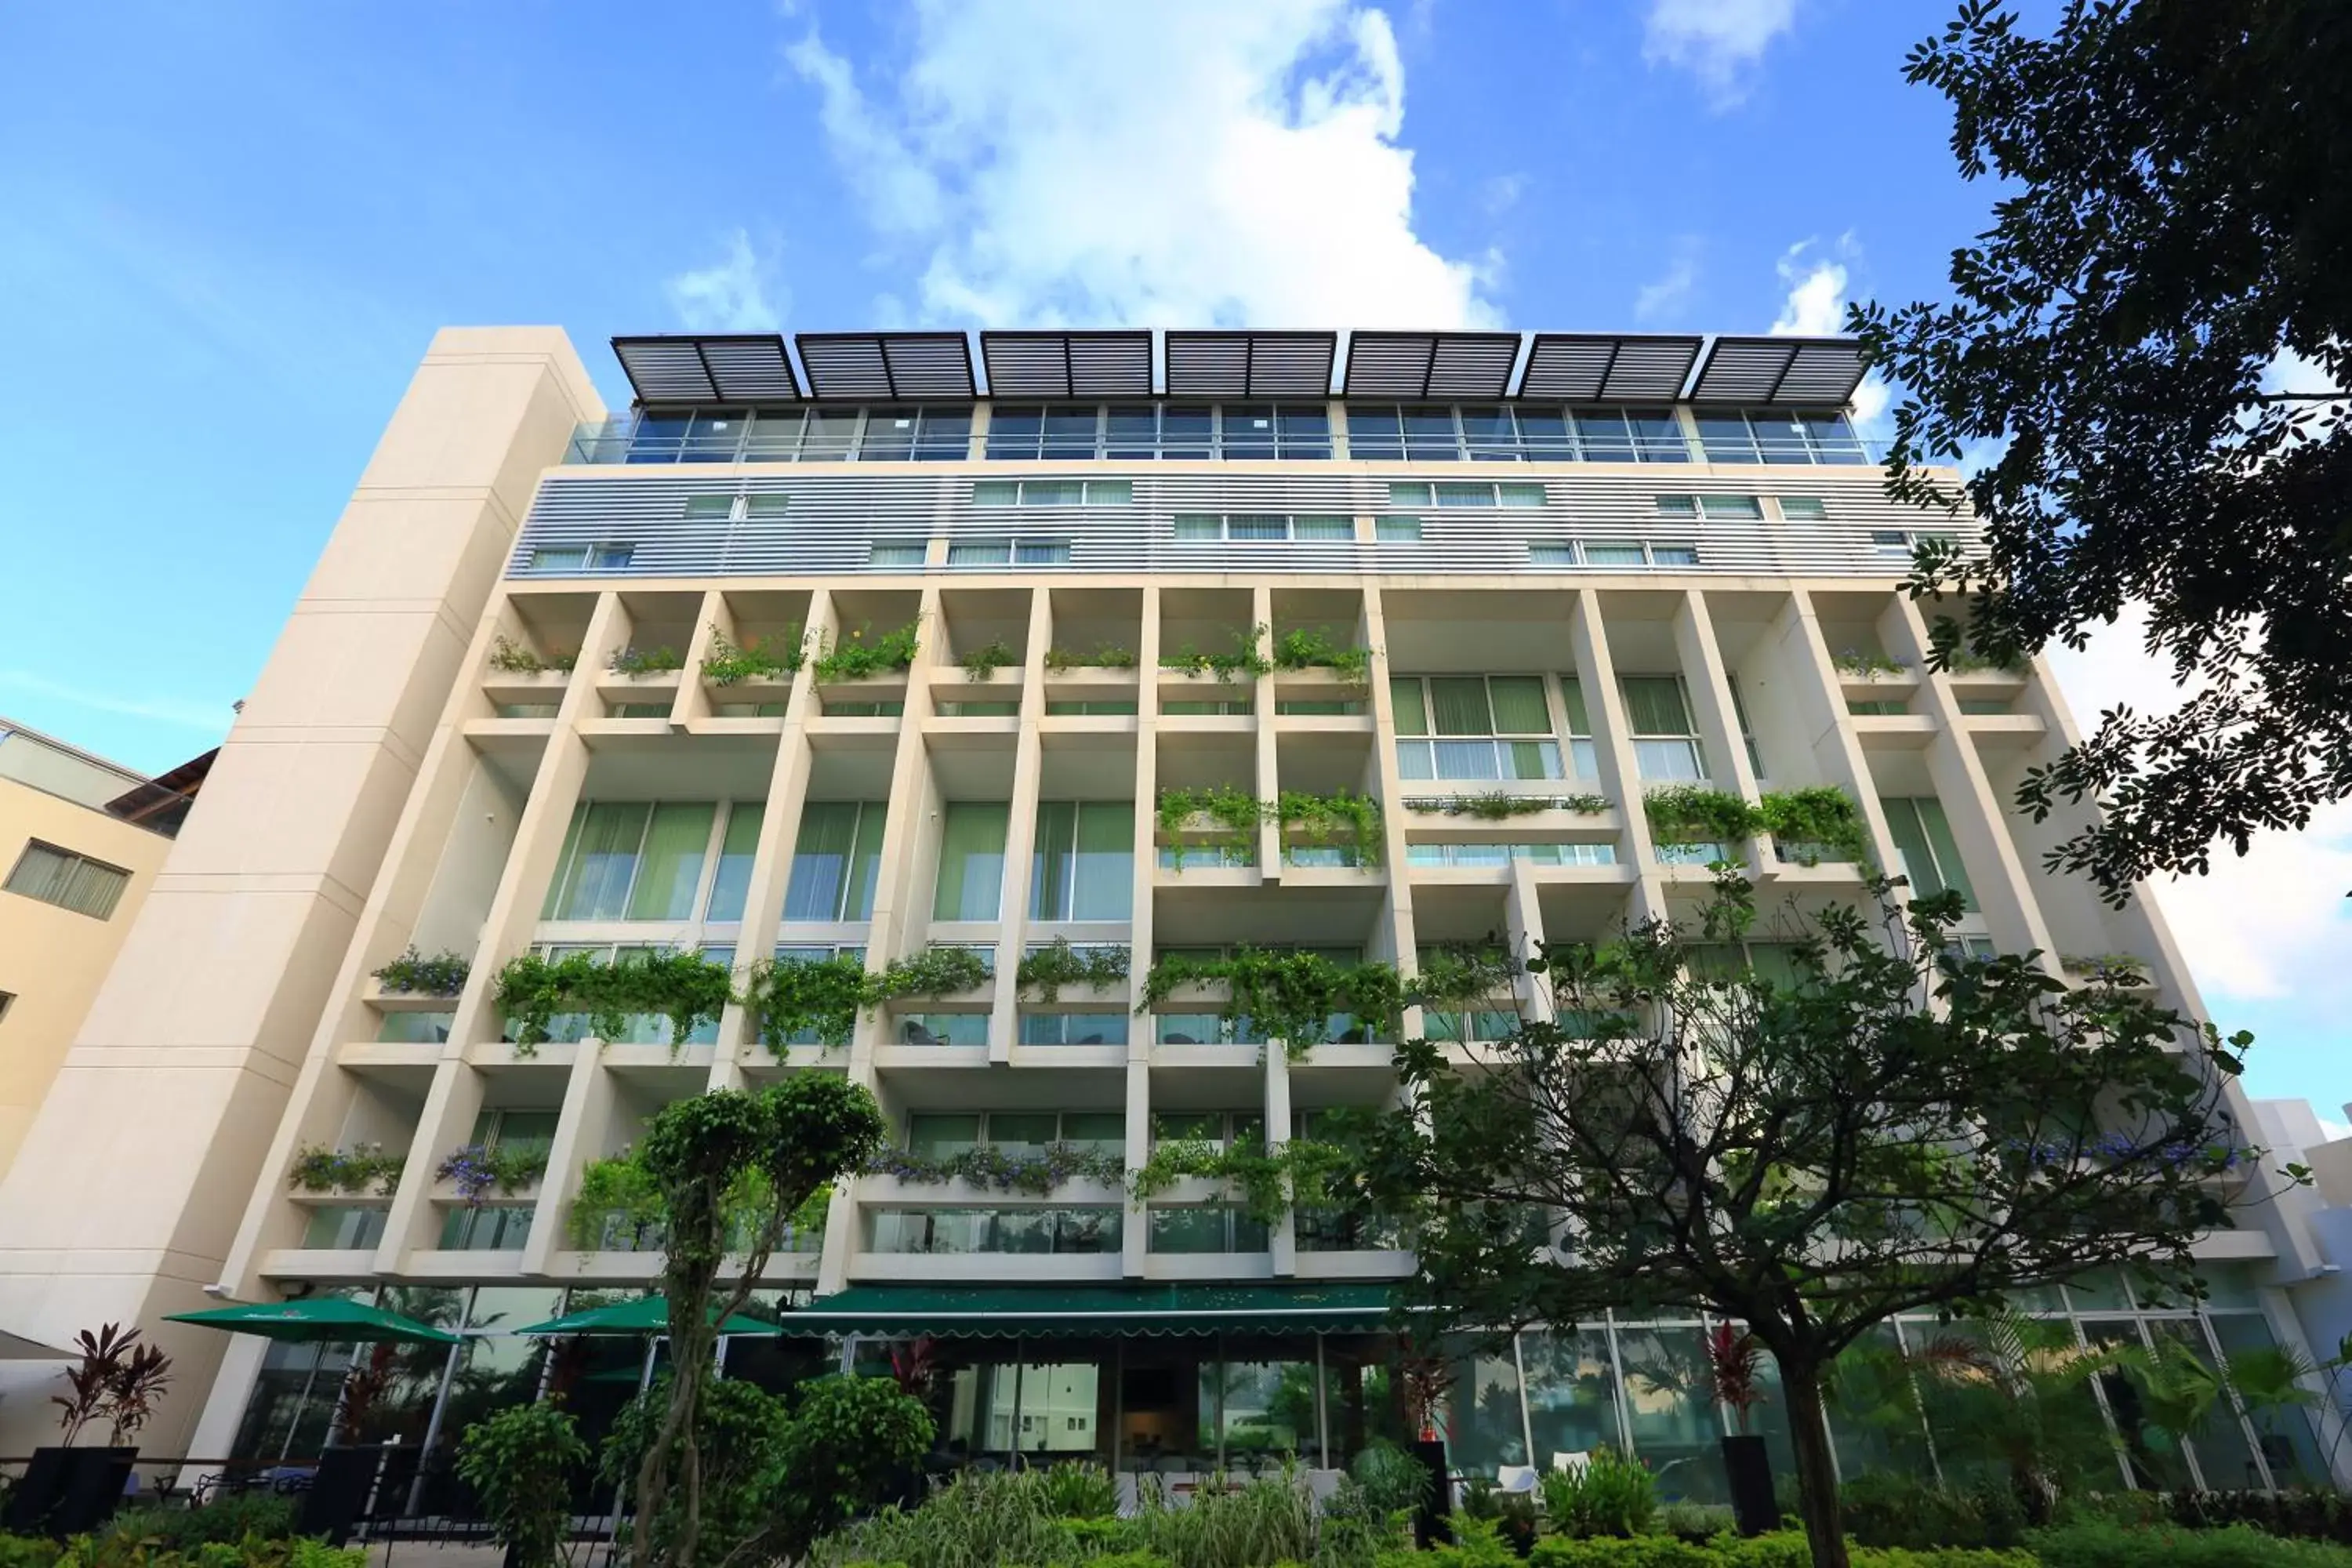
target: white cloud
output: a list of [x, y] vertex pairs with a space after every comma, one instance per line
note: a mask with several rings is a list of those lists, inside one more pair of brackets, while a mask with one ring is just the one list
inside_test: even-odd
[[[2344, 891], [2352, 886], [2352, 802], [2317, 809], [2306, 830], [2257, 832], [2245, 857], [2238, 857], [2228, 845], [2215, 846], [2209, 875], [2160, 880], [2156, 895], [2200, 984], [2211, 994], [2241, 1001], [2286, 997], [2307, 986], [2311, 976], [2352, 972], [2352, 917]], [[2088, 730], [2102, 711], [2125, 704], [2142, 716], [2169, 712], [2184, 695], [2167, 665], [2146, 652], [2147, 605], [2128, 605], [2115, 625], [2100, 627], [2082, 652], [2053, 646], [2048, 653], [2078, 724]]]
[[1664, 274], [1643, 286], [1638, 291], [1633, 308], [1633, 320], [1641, 325], [1673, 319], [1683, 313], [1692, 300], [1698, 276], [1698, 247], [1696, 240], [1687, 237], [1677, 245], [1675, 260]]
[[1664, 63], [1689, 69], [1698, 78], [1717, 110], [1731, 108], [1746, 97], [1748, 72], [1758, 63], [1774, 38], [1793, 27], [1798, 0], [1652, 0], [1644, 32], [1643, 56], [1651, 64]]
[[693, 331], [773, 331], [781, 325], [781, 313], [768, 297], [776, 272], [772, 261], [756, 252], [747, 232], [740, 227], [725, 237], [723, 258], [710, 266], [674, 275], [665, 285], [671, 305], [685, 326]]
[[236, 715], [229, 702], [203, 702], [163, 697], [123, 697], [67, 685], [25, 670], [0, 669], [0, 689], [12, 689], [93, 710], [152, 721], [217, 734], [225, 733]]
[[1058, 0], [924, 1], [910, 25], [911, 58], [899, 69], [857, 68], [810, 32], [784, 50], [788, 64], [817, 91], [824, 137], [881, 237], [916, 254], [920, 276], [906, 306], [914, 317], [954, 323], [1437, 327], [1492, 323], [1499, 258], [1448, 258], [1423, 240], [1412, 226], [1413, 153], [1402, 143], [1405, 78], [1388, 16], [1345, 0], [1202, 0], [1188, 6], [1076, 6]]
[[[1843, 334], [1849, 284], [1849, 262], [1859, 260], [1860, 247], [1851, 232], [1839, 237], [1828, 253], [1816, 255], [1809, 265], [1805, 258], [1820, 242], [1812, 237], [1792, 245], [1776, 263], [1776, 270], [1787, 290], [1782, 308], [1769, 330], [1775, 335], [1824, 336]], [[1852, 400], [1853, 418], [1866, 435], [1874, 435], [1891, 401], [1891, 387], [1874, 371], [1864, 377]]]

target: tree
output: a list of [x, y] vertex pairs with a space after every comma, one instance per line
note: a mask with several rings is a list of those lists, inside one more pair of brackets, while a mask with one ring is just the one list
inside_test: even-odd
[[591, 1456], [572, 1416], [562, 1409], [559, 1400], [513, 1405], [464, 1431], [457, 1459], [457, 1473], [479, 1497], [498, 1540], [507, 1547], [515, 1568], [552, 1568], [562, 1560], [561, 1547], [571, 1510], [570, 1479], [573, 1471], [584, 1468]]
[[[1587, 1321], [1603, 1310], [1715, 1315], [1743, 1324], [1778, 1363], [1807, 1531], [1819, 1568], [1846, 1563], [1822, 1391], [1839, 1354], [1900, 1312], [1986, 1312], [2027, 1289], [2112, 1266], [2194, 1295], [2190, 1245], [2231, 1218], [2224, 1174], [2254, 1157], [2231, 1119], [2225, 1088], [2245, 1047], [2104, 981], [2078, 990], [2047, 974], [2032, 954], [1966, 962], [1947, 952], [1960, 900], [1949, 893], [1897, 907], [1892, 882], [1872, 880], [1876, 912], [1834, 907], [1766, 928], [1746, 881], [1727, 871], [1695, 928], [1654, 921], [1609, 944], [1549, 948], [1528, 967], [1544, 976], [1557, 1010], [1491, 1046], [1408, 1042], [1396, 1059], [1412, 1105], [1360, 1129], [1363, 1182], [1412, 1231], [1420, 1263], [1413, 1296], [1437, 1325], [1475, 1331]], [[1721, 978], [1730, 942], [1787, 936], [1787, 979]]]
[[[651, 1119], [637, 1154], [658, 1184], [667, 1238], [662, 1274], [674, 1370], [661, 1422], [645, 1447], [636, 1472], [633, 1562], [694, 1563], [702, 1468], [696, 1412], [714, 1361], [719, 1325], [742, 1309], [796, 1211], [824, 1184], [861, 1166], [882, 1144], [886, 1123], [868, 1089], [833, 1074], [799, 1073], [763, 1091], [719, 1090], [672, 1103]], [[657, 1558], [652, 1552], [652, 1530], [674, 1481], [685, 1489], [681, 1525]], [[741, 1256], [730, 1289], [719, 1289], [731, 1241]], [[745, 1219], [745, 1191], [759, 1194]]]
[[[2352, 124], [2352, 12], [2336, 0], [2072, 0], [2051, 38], [2028, 37], [1988, 0], [1966, 0], [1955, 23], [1908, 57], [1906, 78], [1941, 90], [1956, 109], [1952, 145], [1964, 176], [2002, 181], [1992, 229], [1952, 257], [1953, 303], [1857, 308], [1849, 318], [1870, 356], [1908, 391], [1896, 416], [1889, 493], [1934, 506], [1969, 502], [1985, 528], [1988, 559], [1928, 545], [1915, 566], [1912, 592], [1966, 607], [1933, 617], [1934, 665], [1959, 648], [2001, 663], [2054, 642], [2075, 647], [2136, 601], [2149, 606], [2147, 645], [2194, 693], [2169, 715], [2112, 710], [2084, 742], [2026, 777], [2019, 799], [2039, 820], [2061, 803], [2096, 803], [2101, 814], [2051, 852], [2052, 868], [2088, 873], [2114, 903], [2152, 871], [2205, 871], [2217, 837], [2243, 855], [2256, 828], [2305, 826], [2315, 806], [2352, 795], [2352, 431], [2342, 420], [2352, 358], [2352, 206], [2341, 164]], [[2000, 451], [1954, 494], [1926, 468], [1990, 446]]]

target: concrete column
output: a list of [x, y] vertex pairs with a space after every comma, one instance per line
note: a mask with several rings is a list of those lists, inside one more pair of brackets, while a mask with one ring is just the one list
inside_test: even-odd
[[1605, 793], [1620, 806], [1625, 824], [1623, 845], [1636, 869], [1633, 917], [1638, 921], [1666, 916], [1664, 888], [1643, 805], [1644, 792], [1597, 596], [1592, 589], [1577, 589], [1570, 619], [1570, 638], [1585, 700], [1588, 721], [1593, 726], [1596, 758]]
[[[436, 335], [218, 757], [201, 799], [170, 853], [0, 1192], [0, 1321], [52, 1343], [109, 1321], [134, 1324], [174, 1357], [178, 1381], [144, 1435], [159, 1451], [184, 1447], [229, 1337], [160, 1320], [211, 1304], [201, 1287], [218, 1280], [301, 1064], [311, 1047], [394, 833], [541, 470], [561, 458], [574, 426], [604, 414], [583, 366], [557, 329], [448, 329]], [[54, 1381], [55, 1368], [31, 1364], [0, 1371], [0, 1446], [29, 1447], [51, 1426], [36, 1387]]]

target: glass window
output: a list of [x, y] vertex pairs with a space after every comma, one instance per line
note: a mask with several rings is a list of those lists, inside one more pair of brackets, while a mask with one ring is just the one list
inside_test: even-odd
[[1724, 1431], [1711, 1398], [1708, 1367], [1699, 1328], [1695, 1325], [1617, 1329], [1626, 1409], [1634, 1452], [1656, 1476], [1661, 1498], [1710, 1503], [1725, 1501], [1720, 1441]]
[[1339, 542], [1351, 541], [1354, 536], [1354, 525], [1350, 519], [1339, 516], [1308, 515], [1291, 519], [1292, 538], [1299, 541]]
[[534, 548], [527, 563], [527, 570], [555, 573], [574, 573], [585, 568], [588, 553], [585, 548]]
[[1173, 537], [1180, 542], [1217, 541], [1223, 536], [1223, 519], [1213, 514], [1177, 514], [1172, 521]]
[[685, 501], [683, 515], [688, 519], [725, 519], [732, 516], [736, 499], [730, 495], [689, 496]]
[[993, 921], [999, 918], [1010, 805], [1003, 802], [950, 802], [945, 807], [933, 917], [941, 921]]
[[750, 421], [748, 410], [702, 410], [692, 416], [691, 426], [681, 449], [680, 460], [690, 462], [733, 462]]
[[[1779, 498], [1780, 510], [1785, 521], [1825, 521], [1827, 515], [1824, 502], [1821, 498], [1785, 496]], [[1880, 536], [1874, 534], [1874, 541]]]
[[1620, 679], [1641, 778], [1652, 782], [1696, 782], [1706, 777], [1703, 755], [1695, 734], [1682, 683], [1678, 677], [1627, 677]]
[[1050, 408], [1044, 414], [1041, 455], [1047, 458], [1092, 458], [1097, 453], [1098, 416], [1096, 407]]
[[1496, 505], [1496, 487], [1491, 483], [1470, 482], [1439, 482], [1434, 487], [1434, 503], [1441, 508], [1490, 508]]
[[1089, 479], [1083, 482], [1083, 501], [1087, 506], [1125, 506], [1132, 503], [1132, 481], [1124, 479]]
[[1433, 486], [1426, 482], [1413, 481], [1393, 481], [1387, 486], [1388, 504], [1392, 507], [1427, 508], [1434, 504]]
[[982, 1145], [982, 1117], [976, 1113], [915, 1113], [908, 1116], [907, 1149], [911, 1153], [932, 1159], [949, 1159]]
[[1515, 411], [1521, 456], [1534, 461], [1569, 461], [1576, 457], [1574, 442], [1566, 416], [1556, 409], [1532, 410], [1522, 407]]
[[1276, 451], [1274, 409], [1264, 405], [1225, 405], [1221, 411], [1222, 456], [1230, 459], [1274, 458]]
[[948, 552], [948, 564], [954, 566], [1003, 566], [1011, 564], [1013, 552], [1011, 540], [992, 540], [951, 541]]
[[1710, 496], [1698, 497], [1701, 514], [1707, 519], [1758, 520], [1762, 516], [1759, 500], [1753, 496]]
[[1391, 677], [1391, 687], [1395, 729], [1399, 736], [1421, 736], [1429, 733], [1422, 679], [1411, 677]]
[[1546, 503], [1545, 487], [1536, 483], [1502, 483], [1496, 486], [1497, 505], [1507, 508], [1540, 508]]
[[801, 455], [803, 460], [845, 460], [851, 456], [860, 419], [857, 410], [811, 409], [806, 416]]
[[785, 516], [789, 511], [790, 497], [782, 494], [753, 494], [745, 498], [745, 513], [751, 518]]
[[933, 408], [921, 412], [918, 437], [910, 457], [919, 461], [961, 460], [970, 456], [972, 412], [967, 408]]
[[39, 841], [30, 841], [21, 854], [5, 884], [6, 890], [103, 921], [110, 918], [129, 881], [129, 872]]
[[1332, 454], [1328, 412], [1322, 406], [1299, 405], [1278, 408], [1279, 456], [1286, 459], [1328, 459]]
[[582, 803], [576, 807], [559, 861], [558, 871], [542, 906], [541, 919], [554, 921], [623, 919], [651, 807], [644, 803]]
[[1587, 563], [1595, 566], [1620, 567], [1640, 567], [1647, 564], [1647, 557], [1643, 546], [1636, 544], [1586, 543], [1583, 547], [1583, 557]]
[[990, 459], [1037, 458], [1045, 413], [1041, 406], [997, 405], [992, 409], [985, 453]]
[[1810, 463], [1814, 460], [1801, 426], [1792, 416], [1783, 411], [1760, 410], [1751, 412], [1749, 421], [1758, 450], [1764, 461], [1770, 463]]
[[1650, 552], [1653, 564], [1664, 566], [1694, 566], [1699, 564], [1699, 555], [1696, 547], [1685, 545], [1655, 545], [1651, 547]]
[[803, 436], [803, 414], [801, 409], [778, 412], [761, 412], [755, 416], [744, 447], [743, 457], [746, 461], [790, 461], [797, 457]]
[[1031, 537], [1016, 541], [1014, 547], [1014, 563], [1026, 565], [1066, 564], [1071, 561], [1071, 541], [1066, 538], [1051, 537]]
[[902, 569], [919, 569], [926, 563], [927, 547], [919, 542], [876, 542], [868, 545], [867, 565], [874, 568]]
[[1038, 807], [1030, 918], [1045, 921], [1127, 921], [1132, 913], [1134, 808], [1129, 802], [1041, 802]]
[[1530, 543], [1528, 547], [1529, 565], [1559, 568], [1571, 568], [1578, 564], [1577, 548], [1573, 542]]
[[1288, 521], [1284, 516], [1238, 515], [1225, 518], [1226, 537], [1233, 541], [1270, 542], [1286, 540], [1288, 535]]
[[1400, 409], [1407, 458], [1418, 460], [1457, 460], [1461, 456], [1453, 411], [1449, 406], [1418, 405]]
[[1150, 458], [1158, 455], [1158, 407], [1152, 404], [1130, 405], [1112, 405], [1106, 411], [1104, 456], [1113, 458]]
[[1466, 447], [1472, 460], [1516, 460], [1522, 456], [1511, 410], [1507, 406], [1464, 406], [1459, 412]]
[[1660, 516], [1696, 518], [1698, 514], [1698, 504], [1696, 497], [1688, 495], [1660, 495], [1654, 498], [1654, 510]]
[[1023, 1012], [1020, 1021], [1020, 1043], [1026, 1045], [1126, 1045], [1129, 1041], [1129, 1024], [1126, 1013], [1085, 1012], [1057, 1013]]
[[1580, 412], [1575, 416], [1577, 431], [1585, 458], [1591, 461], [1629, 462], [1637, 460], [1636, 450], [1625, 417], [1621, 411], [1611, 409]]
[[1801, 414], [1797, 417], [1820, 461], [1826, 463], [1864, 463], [1869, 461], [1868, 455], [1843, 414], [1840, 413]]
[[1380, 542], [1419, 542], [1423, 538], [1423, 522], [1418, 518], [1381, 518], [1376, 521], [1376, 537]]
[[1962, 895], [1965, 908], [1973, 912], [1979, 906], [1946, 815], [1936, 796], [1918, 797], [1881, 797], [1900, 866], [1916, 895], [1931, 895], [1955, 889]]
[[761, 802], [739, 802], [730, 805], [725, 836], [706, 910], [706, 919], [717, 922], [738, 921], [742, 918], [751, 868], [761, 824], [763, 805]]
[[1689, 452], [1681, 426], [1671, 409], [1634, 409], [1627, 411], [1627, 419], [1643, 461], [1685, 462], [1689, 460]]
[[1591, 1329], [1575, 1331], [1529, 1331], [1519, 1335], [1519, 1354], [1526, 1374], [1526, 1401], [1534, 1449], [1528, 1462], [1546, 1469], [1557, 1464], [1556, 1455], [1591, 1453], [1604, 1446], [1622, 1453], [1624, 1448], [1616, 1404], [1616, 1370], [1605, 1330]]
[[1203, 406], [1166, 406], [1161, 409], [1161, 457], [1170, 459], [1206, 459], [1213, 455], [1213, 411]]
[[1350, 458], [1371, 460], [1399, 460], [1404, 457], [1404, 445], [1398, 412], [1394, 407], [1348, 406], [1345, 415]]
[[1748, 419], [1740, 413], [1697, 415], [1695, 421], [1706, 456], [1710, 462], [1754, 463], [1759, 460]]
[[666, 803], [654, 806], [628, 904], [626, 918], [632, 921], [682, 921], [689, 918], [708, 850], [716, 806], [707, 803]]
[[982, 480], [975, 482], [972, 488], [972, 504], [976, 506], [1010, 506], [1018, 504], [1021, 494], [1021, 486], [1018, 480]]
[[864, 921], [871, 919], [879, 856], [887, 809], [883, 802], [811, 802], [803, 810], [786, 895], [783, 919], [789, 921]]
[[911, 458], [919, 425], [919, 412], [913, 408], [869, 408], [857, 454], [862, 461], [908, 460]]

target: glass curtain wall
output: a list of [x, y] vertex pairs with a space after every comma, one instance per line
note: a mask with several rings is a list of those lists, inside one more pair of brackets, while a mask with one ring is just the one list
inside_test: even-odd
[[1000, 916], [1010, 805], [1003, 802], [950, 802], [944, 813], [933, 918], [940, 921], [992, 921]]
[[1041, 802], [1038, 807], [1030, 898], [1030, 919], [1051, 921], [1126, 921], [1132, 917], [1135, 809], [1130, 802]]
[[871, 919], [887, 808], [882, 802], [809, 802], [803, 808], [789, 877], [783, 916], [784, 921], [824, 923], [866, 921]]

